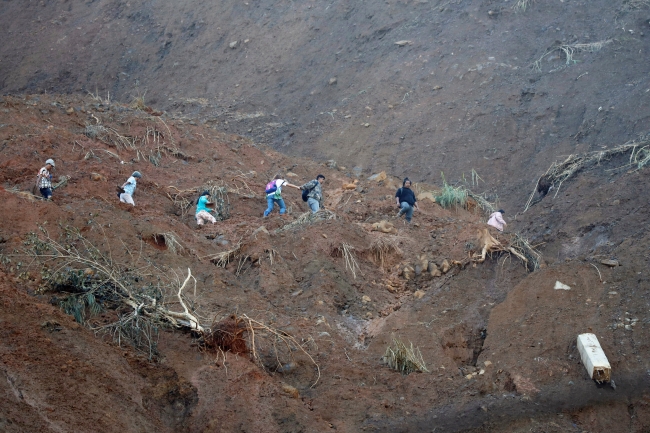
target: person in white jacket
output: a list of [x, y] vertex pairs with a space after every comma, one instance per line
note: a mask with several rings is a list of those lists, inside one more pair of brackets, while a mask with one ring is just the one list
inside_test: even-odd
[[507, 224], [503, 218], [503, 216], [502, 216], [505, 212], [504, 210], [500, 210], [491, 214], [487, 223], [489, 225], [496, 228], [498, 230], [503, 232], [504, 228]]

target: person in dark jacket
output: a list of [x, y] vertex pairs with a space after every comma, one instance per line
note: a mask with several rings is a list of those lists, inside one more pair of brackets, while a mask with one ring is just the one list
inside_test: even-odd
[[406, 177], [403, 182], [403, 186], [397, 190], [395, 195], [397, 207], [401, 209], [398, 213], [397, 217], [405, 216], [406, 221], [410, 223], [413, 215], [414, 209], [419, 209], [415, 195], [411, 188], [411, 181]]
[[301, 186], [300, 189], [304, 191], [309, 191], [307, 196], [308, 198], [307, 202], [312, 212], [315, 213], [319, 211], [319, 209], [323, 208], [323, 199], [322, 184], [325, 180], [325, 175], [319, 174], [317, 178]]

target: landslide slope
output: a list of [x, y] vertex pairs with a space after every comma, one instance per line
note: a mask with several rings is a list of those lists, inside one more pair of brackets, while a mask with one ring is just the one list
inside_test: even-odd
[[343, 161], [345, 166], [367, 172], [384, 170], [437, 184], [441, 170], [454, 182], [475, 168], [508, 206], [523, 202], [529, 188], [556, 157], [623, 143], [650, 129], [648, 93], [650, 12], [646, 1], [630, 0], [561, 1], [429, 0], [370, 2], [339, 0], [328, 2], [269, 1], [171, 2], [145, 0], [38, 1], [10, 1], [0, 3], [0, 92], [91, 93], [128, 103], [133, 97], [144, 95], [149, 104], [177, 114], [197, 117], [202, 123], [243, 135], [289, 154]]
[[[1, 281], [0, 424], [5, 431], [188, 431], [192, 432], [453, 431], [645, 431], [650, 426], [649, 393], [648, 200], [637, 192], [649, 188], [648, 171], [627, 165], [630, 154], [617, 155], [565, 181], [556, 197], [553, 192], [516, 218], [507, 215], [510, 230], [524, 233], [542, 254], [539, 270], [530, 274], [515, 256], [495, 254], [483, 263], [468, 262], [485, 220], [479, 209], [445, 209], [424, 198], [411, 226], [396, 218], [393, 195], [400, 179], [360, 180], [355, 184], [342, 172], [307, 160], [288, 157], [236, 135], [220, 133], [211, 128], [106, 101], [60, 95], [38, 95], [21, 98], [4, 96], [0, 102]], [[204, 347], [199, 335], [159, 323], [157, 328], [137, 328], [153, 341], [137, 348], [105, 327], [134, 312], [109, 298], [99, 299], [102, 309], [93, 315], [87, 308], [83, 327], [64, 311], [67, 297], [79, 295], [82, 285], [63, 285], [51, 275], [68, 275], [77, 269], [92, 282], [94, 272], [85, 261], [45, 261], [34, 237], [48, 235], [69, 250], [83, 247], [75, 232], [97, 247], [87, 257], [98, 261], [98, 251], [121, 272], [128, 273], [134, 291], [153, 281], [162, 294], [156, 299], [172, 311], [183, 311], [175, 292], [190, 268], [197, 282], [183, 292], [185, 303], [207, 328], [231, 315], [253, 318], [279, 333], [257, 328], [255, 345], [250, 334], [245, 337], [250, 352], [238, 355]], [[328, 219], [305, 220], [306, 207], [295, 190], [284, 191], [290, 214], [262, 219], [264, 184], [277, 173], [299, 185], [324, 172]], [[595, 332], [611, 362], [616, 386], [598, 386], [588, 377], [574, 344], [577, 333]], [[381, 362], [394, 337], [418, 347], [429, 371], [402, 376]], [[198, 229], [192, 215], [195, 196], [205, 188], [218, 188], [228, 211], [217, 225]], [[55, 182], [62, 174], [70, 178], [46, 203], [29, 195], [36, 171], [49, 156], [56, 160]], [[136, 207], [119, 204], [114, 190], [136, 169], [144, 175], [135, 194]], [[444, 275], [434, 276], [422, 271], [422, 260], [435, 263], [459, 261]], [[273, 336], [291, 336], [306, 350], [279, 351]], [[393, 234], [371, 231], [372, 224], [385, 220], [396, 225]], [[552, 289], [557, 280], [572, 287], [568, 291]], [[418, 192], [434, 191], [436, 186], [419, 184]], [[508, 233], [497, 235], [505, 243]]]

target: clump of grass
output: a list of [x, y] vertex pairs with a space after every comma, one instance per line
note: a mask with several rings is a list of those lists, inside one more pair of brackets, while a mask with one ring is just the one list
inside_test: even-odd
[[512, 9], [516, 12], [524, 12], [531, 6], [534, 1], [535, 0], [517, 0], [512, 7]]
[[424, 372], [428, 372], [419, 348], [413, 346], [411, 341], [409, 347], [397, 338], [393, 338], [392, 346], [388, 347], [382, 359], [385, 364], [390, 368], [400, 372], [401, 374], [406, 375], [417, 371]]
[[455, 187], [448, 185], [444, 177], [444, 174], [442, 174], [443, 182], [443, 187], [440, 193], [440, 195], [435, 197], [437, 202], [444, 208], [448, 209], [448, 208], [460, 206], [461, 207], [465, 207], [467, 202], [467, 198], [468, 194], [466, 189], [462, 187]]
[[542, 60], [554, 52], [559, 52], [564, 54], [566, 66], [579, 62], [574, 59], [574, 55], [579, 52], [596, 52], [601, 50], [606, 45], [614, 41], [611, 39], [608, 40], [599, 41], [591, 43], [586, 43], [566, 44], [558, 45], [549, 49], [539, 58], [534, 62], [532, 67], [535, 71], [542, 72]]
[[144, 97], [146, 93], [138, 96], [134, 96], [130, 104], [130, 108], [143, 111], [147, 108]]

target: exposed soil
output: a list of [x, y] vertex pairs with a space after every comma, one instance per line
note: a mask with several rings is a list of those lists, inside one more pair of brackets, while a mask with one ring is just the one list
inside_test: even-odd
[[[0, 103], [0, 174], [2, 206], [0, 241], [2, 260], [0, 319], [2, 323], [0, 421], [3, 431], [190, 431], [195, 432], [404, 431], [646, 431], [650, 425], [649, 395], [648, 198], [639, 192], [649, 188], [648, 171], [611, 170], [627, 164], [627, 155], [612, 159], [565, 182], [555, 198], [552, 193], [517, 218], [506, 215], [509, 232], [522, 232], [542, 254], [541, 270], [530, 273], [515, 256], [495, 254], [483, 263], [466, 264], [485, 219], [478, 208], [446, 210], [426, 198], [409, 226], [395, 216], [394, 192], [401, 180], [389, 176], [379, 183], [363, 177], [352, 191], [341, 187], [353, 180], [340, 170], [278, 153], [247, 139], [184, 121], [86, 97], [40, 95], [3, 98]], [[46, 233], [61, 241], [71, 226], [122, 267], [135, 267], [140, 260], [153, 264], [161, 276], [185, 275], [189, 267], [197, 281], [196, 290], [185, 290], [185, 298], [206, 327], [233, 314], [249, 316], [298, 339], [319, 369], [303, 353], [259, 364], [250, 352], [237, 355], [204, 350], [196, 333], [161, 327], [153, 356], [94, 328], [115, 320], [120, 311], [107, 307], [82, 326], [58, 307], [65, 294], [47, 289], [41, 268], [26, 255], [31, 233]], [[278, 172], [299, 186], [323, 172], [326, 208], [338, 218], [295, 224], [307, 208], [294, 189], [283, 191], [289, 213], [262, 218], [264, 185]], [[191, 190], [191, 201], [209, 180], [225, 188], [230, 217], [210, 227], [197, 228], [191, 207], [186, 213], [171, 200], [178, 191]], [[611, 363], [616, 388], [590, 381], [576, 349], [577, 334], [595, 332]], [[385, 366], [381, 359], [394, 336], [419, 348], [429, 371], [403, 376]], [[54, 177], [71, 176], [48, 203], [27, 194], [45, 158], [56, 159]], [[119, 203], [114, 191], [135, 169], [144, 174], [134, 195], [135, 207]], [[437, 278], [417, 270], [421, 255], [441, 266], [443, 260], [463, 262]], [[218, 267], [209, 256], [242, 245], [226, 267]], [[380, 237], [395, 243], [382, 262], [371, 247]], [[371, 225], [384, 219], [396, 225], [396, 235], [370, 231]], [[351, 245], [359, 268], [352, 274], [342, 251], [344, 244]], [[553, 290], [556, 280], [572, 287], [569, 291]], [[166, 239], [171, 232], [179, 243], [174, 250]], [[621, 266], [603, 266], [603, 259], [616, 259]], [[403, 272], [406, 264], [416, 271], [409, 280]], [[418, 192], [433, 190], [436, 186], [419, 183]], [[169, 293], [170, 309], [182, 310]], [[95, 139], [98, 124], [107, 129]]]
[[[511, 210], [520, 209], [536, 179], [560, 155], [584, 152], [623, 143], [650, 130], [649, 75], [650, 10], [643, 0], [566, 0], [557, 2], [518, 0], [430, 0], [367, 2], [350, 1], [306, 2], [260, 0], [212, 3], [117, 0], [22, 2], [13, 0], [0, 2], [0, 38], [7, 42], [0, 47], [0, 91], [4, 93], [90, 93], [124, 103], [143, 95], [147, 104], [216, 129], [236, 133], [291, 155], [300, 155], [321, 161], [335, 159], [351, 173], [387, 172], [425, 182], [439, 183], [441, 170], [454, 183], [475, 169], [486, 182], [485, 188]], [[601, 50], [583, 44], [568, 60], [560, 45], [602, 43]], [[512, 8], [516, 4], [528, 4], [525, 11]], [[532, 67], [541, 58], [540, 69]]]

